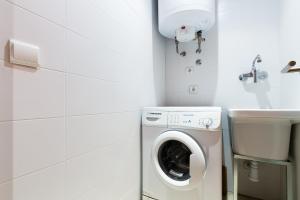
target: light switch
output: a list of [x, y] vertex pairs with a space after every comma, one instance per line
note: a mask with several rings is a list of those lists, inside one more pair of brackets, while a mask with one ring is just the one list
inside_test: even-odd
[[39, 47], [34, 45], [19, 41], [12, 39], [9, 41], [10, 57], [10, 63], [14, 64], [21, 65], [33, 68], [37, 68], [39, 65]]

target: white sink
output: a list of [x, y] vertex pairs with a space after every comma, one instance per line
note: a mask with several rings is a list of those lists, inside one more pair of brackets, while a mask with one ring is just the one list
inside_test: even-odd
[[288, 156], [290, 140], [291, 126], [296, 123], [300, 123], [300, 110], [284, 109], [230, 109], [228, 114], [230, 118], [231, 124], [232, 144], [234, 153], [242, 155], [255, 157], [276, 160], [287, 160]]

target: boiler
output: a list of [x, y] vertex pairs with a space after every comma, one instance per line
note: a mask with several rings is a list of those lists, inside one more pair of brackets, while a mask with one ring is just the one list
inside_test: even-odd
[[[205, 40], [202, 37], [202, 31], [207, 31], [214, 25], [215, 21], [215, 0], [158, 0], [159, 28], [160, 33], [164, 36], [168, 38], [174, 39], [176, 43], [177, 53], [179, 53], [178, 46], [179, 42], [188, 42], [197, 39], [198, 41], [198, 49], [195, 51], [200, 54], [201, 50], [201, 42]], [[182, 52], [182, 57], [186, 54]]]

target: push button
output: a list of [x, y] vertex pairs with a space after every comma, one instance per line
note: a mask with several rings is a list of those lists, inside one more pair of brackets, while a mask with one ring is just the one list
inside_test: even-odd
[[208, 118], [203, 120], [203, 125], [207, 128], [209, 128], [212, 124], [213, 122], [211, 118]]

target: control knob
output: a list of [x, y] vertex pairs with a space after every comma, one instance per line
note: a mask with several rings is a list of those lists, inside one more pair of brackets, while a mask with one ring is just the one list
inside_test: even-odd
[[207, 128], [208, 128], [212, 125], [213, 121], [211, 118], [208, 118], [203, 120], [203, 125]]

